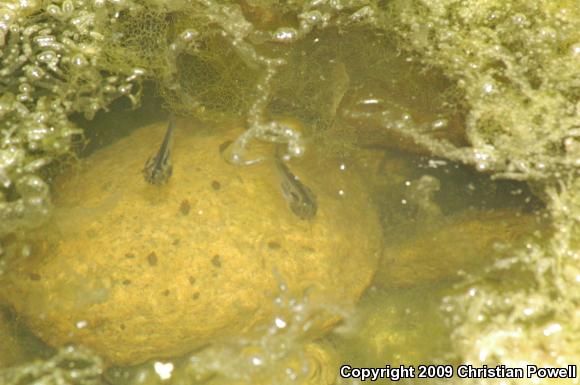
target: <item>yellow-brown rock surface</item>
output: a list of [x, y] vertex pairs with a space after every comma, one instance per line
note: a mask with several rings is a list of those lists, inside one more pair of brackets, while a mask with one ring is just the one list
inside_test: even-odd
[[[221, 144], [238, 136], [240, 132], [204, 132], [182, 120], [177, 126], [173, 149], [173, 175], [167, 185], [159, 187], [146, 184], [141, 172], [146, 159], [156, 152], [165, 131], [166, 123], [146, 127], [83, 160], [80, 168], [62, 177], [55, 183], [57, 212], [46, 237], [33, 246], [33, 255], [10, 273], [2, 284], [0, 298], [14, 307], [34, 332], [50, 344], [82, 343], [115, 364], [133, 364], [155, 357], [168, 357], [185, 353], [220, 338], [244, 332], [272, 314], [274, 298], [281, 278], [297, 296], [309, 291], [313, 301], [356, 300], [371, 281], [382, 246], [379, 223], [354, 165], [347, 162], [345, 170], [340, 160], [324, 159], [311, 151], [302, 159], [289, 161], [290, 168], [317, 195], [318, 211], [313, 220], [301, 220], [290, 211], [279, 189], [279, 175], [271, 159], [254, 166], [236, 167], [224, 161], [218, 150]], [[330, 326], [334, 320], [329, 319], [320, 329]]]

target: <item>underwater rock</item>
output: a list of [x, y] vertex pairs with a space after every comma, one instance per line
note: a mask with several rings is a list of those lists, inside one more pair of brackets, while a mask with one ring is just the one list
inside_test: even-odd
[[434, 116], [424, 116], [418, 115], [421, 119], [417, 122], [413, 121], [412, 116], [407, 112], [414, 110], [393, 109], [397, 112], [393, 112], [382, 106], [373, 111], [364, 110], [361, 106], [351, 102], [354, 106], [347, 106], [341, 117], [344, 121], [339, 133], [355, 140], [360, 147], [380, 148], [391, 150], [402, 151], [413, 154], [424, 155], [435, 155], [425, 144], [415, 141], [411, 136], [402, 134], [407, 130], [420, 130], [431, 133], [433, 139], [452, 144], [459, 147], [467, 146], [464, 123], [457, 116], [453, 116], [448, 119], [438, 119]]
[[441, 216], [438, 220], [434, 219], [426, 224], [425, 228], [416, 232], [416, 235], [396, 242], [385, 242], [386, 246], [374, 282], [378, 287], [408, 287], [435, 283], [443, 279], [454, 279], [460, 271], [468, 272], [483, 264], [499, 257], [503, 248], [514, 247], [523, 236], [529, 236], [539, 227], [535, 216], [508, 209], [499, 209], [492, 212], [470, 210], [448, 217]]
[[444, 318], [440, 314], [440, 302], [432, 300], [441, 296], [441, 291], [428, 286], [411, 288], [385, 290], [372, 288], [367, 291], [357, 306], [357, 314], [346, 327], [341, 327], [340, 333], [333, 333], [333, 341], [342, 362], [346, 362], [355, 367], [384, 367], [386, 362], [393, 367], [400, 365], [421, 365], [433, 359], [439, 352], [441, 357], [450, 351], [450, 346]]
[[8, 367], [22, 360], [24, 353], [22, 348], [14, 335], [15, 327], [9, 320], [3, 309], [1, 307], [0, 310], [0, 368]]
[[[155, 186], [146, 183], [141, 172], [145, 161], [158, 149], [166, 123], [140, 129], [113, 145], [95, 153], [81, 163], [81, 167], [58, 179], [55, 184], [56, 214], [46, 236], [36, 242], [30, 257], [4, 277], [0, 298], [12, 306], [34, 332], [51, 345], [58, 346], [71, 342], [84, 345], [114, 364], [135, 364], [149, 359], [177, 356], [209, 344], [213, 341], [244, 333], [274, 313], [274, 299], [281, 281], [300, 298], [308, 293], [309, 301], [325, 303], [356, 301], [372, 279], [382, 247], [380, 224], [354, 164], [338, 159], [322, 158], [309, 148], [305, 157], [287, 162], [288, 166], [317, 196], [318, 209], [314, 219], [302, 220], [291, 211], [280, 190], [280, 176], [271, 157], [253, 166], [239, 167], [227, 163], [220, 154], [220, 145], [237, 137], [240, 132], [203, 131], [183, 121], [177, 123], [172, 154], [173, 174], [167, 185]], [[323, 331], [337, 321], [337, 316], [329, 316], [313, 329]]]
[[[224, 373], [225, 369], [218, 375], [214, 375], [206, 379], [205, 384], [210, 385], [245, 385], [250, 384], [257, 385], [278, 384], [329, 385], [335, 384], [336, 378], [339, 372], [340, 360], [333, 346], [323, 342], [302, 342], [302, 347], [286, 355], [279, 352], [275, 361], [265, 360], [258, 371], [255, 365], [248, 367], [254, 357], [262, 358], [260, 350], [250, 349], [240, 352], [236, 352], [229, 357], [233, 367], [225, 365], [220, 366], [232, 369]], [[187, 376], [187, 369], [196, 373], [203, 372], [203, 368], [199, 368], [197, 364], [190, 364], [190, 368], [183, 368], [181, 377], [177, 372], [174, 378], [178, 381], [183, 378], [182, 383], [187, 383], [191, 375]], [[223, 357], [223, 352], [216, 353]], [[217, 361], [218, 366], [224, 362]], [[198, 361], [204, 360], [197, 357]]]

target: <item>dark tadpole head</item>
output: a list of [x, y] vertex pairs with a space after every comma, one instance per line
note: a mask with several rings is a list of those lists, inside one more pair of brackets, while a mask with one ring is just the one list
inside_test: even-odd
[[164, 167], [156, 167], [155, 157], [151, 157], [146, 163], [144, 169], [142, 170], [144, 178], [150, 184], [159, 186], [164, 184], [168, 182], [172, 174], [172, 166], [173, 165], [169, 164]]
[[295, 176], [285, 164], [277, 150], [276, 159], [276, 163], [281, 179], [280, 188], [281, 186], [282, 194], [287, 202], [290, 209], [298, 218], [307, 220], [315, 217], [318, 208], [317, 201], [315, 194]]

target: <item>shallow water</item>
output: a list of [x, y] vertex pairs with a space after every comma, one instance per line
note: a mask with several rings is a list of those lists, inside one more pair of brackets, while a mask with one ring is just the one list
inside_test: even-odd
[[[66, 2], [29, 2], [14, 18], [9, 4], [4, 22], [13, 63], [3, 69], [14, 79], [2, 79], [9, 94], [26, 105], [10, 129], [22, 135], [36, 155], [61, 156], [76, 131], [65, 119], [74, 109], [90, 116], [99, 108], [112, 108], [91, 121], [71, 116], [89, 140], [74, 150], [81, 161], [54, 162], [18, 188], [10, 188], [5, 175], [0, 198], [16, 208], [21, 200], [32, 204], [10, 218], [26, 228], [49, 205], [42, 180], [50, 181], [55, 211], [51, 222], [40, 230], [13, 233], [0, 242], [0, 383], [9, 385], [50, 384], [356, 384], [359, 380], [339, 378], [341, 364], [361, 367], [448, 365], [455, 371], [460, 364], [564, 367], [578, 360], [579, 216], [576, 133], [577, 15], [570, 0], [528, 5], [389, 1], [363, 6], [340, 2], [288, 3], [284, 11], [256, 1], [232, 3], [156, 1], [130, 11], [120, 2]], [[145, 159], [158, 149], [167, 119], [166, 107], [185, 116], [178, 130], [171, 188], [147, 185], [141, 175]], [[223, 144], [241, 137], [242, 128], [264, 141], [289, 143], [287, 152], [299, 156], [288, 161], [286, 174], [277, 171], [272, 144], [235, 142], [233, 157], [219, 155]], [[122, 77], [150, 79], [140, 111], [130, 112], [122, 100], [108, 107], [111, 98], [126, 94], [135, 101], [140, 88]], [[34, 121], [22, 122], [39, 97], [66, 95], [62, 111], [42, 111]], [[315, 216], [296, 217], [296, 200], [313, 202], [311, 189], [319, 206]], [[47, 65], [47, 81], [35, 79], [55, 52], [37, 55], [55, 40], [62, 61]], [[556, 384], [550, 380], [493, 381], [483, 378], [464, 382], [471, 384]], [[451, 380], [418, 378], [419, 373], [399, 381], [408, 384], [460, 382], [456, 372]], [[66, 65], [88, 66], [91, 58], [76, 54], [101, 52], [85, 75]], [[491, 178], [486, 172], [515, 179], [535, 179], [530, 185]], [[78, 11], [100, 22], [94, 25], [69, 16]], [[479, 173], [448, 160], [459, 160], [478, 168]], [[440, 366], [433, 374], [448, 376], [448, 366]], [[19, 55], [19, 22], [25, 42]], [[41, 169], [46, 158], [28, 164]], [[51, 126], [54, 117], [67, 128]]]
[[[7, 384], [27, 385], [34, 378], [67, 378], [66, 383], [124, 385], [149, 384], [357, 384], [358, 380], [339, 377], [339, 368], [345, 364], [356, 368], [434, 365], [458, 365], [464, 362], [471, 332], [496, 328], [480, 313], [468, 309], [464, 299], [473, 296], [473, 282], [492, 291], [523, 290], [532, 280], [528, 273], [493, 268], [515, 251], [542, 242], [548, 231], [543, 204], [524, 183], [494, 179], [448, 160], [432, 157], [425, 149], [384, 128], [385, 120], [399, 128], [414, 124], [461, 147], [464, 143], [461, 112], [448, 106], [454, 90], [439, 72], [422, 68], [403, 53], [385, 54], [396, 47], [383, 36], [370, 42], [362, 54], [355, 54], [369, 32], [364, 30], [339, 38], [334, 31], [320, 33], [322, 43], [302, 42], [288, 58], [291, 64], [283, 69], [269, 110], [274, 118], [286, 121], [306, 138], [306, 157], [289, 161], [290, 169], [319, 195], [320, 214], [332, 218], [323, 208], [339, 194], [343, 200], [335, 205], [348, 213], [350, 194], [366, 194], [362, 211], [350, 211], [352, 218], [336, 218], [336, 222], [377, 218], [383, 243], [377, 269], [358, 301], [346, 300], [340, 294], [316, 299], [309, 290], [296, 291], [275, 268], [269, 269], [270, 284], [264, 320], [243, 330], [230, 326], [210, 341], [198, 346], [193, 336], [189, 351], [169, 356], [163, 354], [139, 364], [108, 364], [79, 344], [61, 350], [41, 341], [53, 339], [50, 327], [43, 331], [30, 325], [30, 318], [5, 306], [0, 321], [0, 334], [7, 342], [0, 349], [0, 367], [7, 368]], [[136, 165], [119, 178], [105, 181], [107, 172], [101, 172], [102, 192], [88, 196], [70, 197], [74, 204], [56, 205], [55, 220], [60, 223], [31, 241], [24, 235], [9, 239], [7, 250], [12, 256], [10, 268], [16, 271], [31, 260], [44, 260], [60, 236], [74, 238], [85, 224], [106, 222], [114, 211], [134, 203], [122, 193], [107, 193], [126, 182], [146, 186], [140, 174], [147, 155], [152, 155], [159, 145], [130, 148]], [[268, 161], [224, 175], [210, 174], [202, 161], [180, 174], [178, 161], [173, 179], [188, 175], [187, 183], [197, 183], [215, 196], [234, 186], [252, 185], [245, 193], [267, 189], [274, 208], [253, 207], [248, 216], [260, 215], [266, 229], [275, 232], [286, 217], [306, 234], [323, 234], [325, 246], [338, 236], [330, 230], [312, 230], [309, 223], [292, 217]], [[127, 112], [127, 103], [119, 102], [90, 122], [76, 116], [72, 119], [86, 130], [87, 144], [79, 152], [80, 162], [69, 167], [67, 180], [54, 183], [77, 183], [88, 160], [155, 121], [160, 142], [167, 115], [149, 89], [140, 110]], [[147, 280], [137, 283], [93, 263], [89, 250], [78, 259], [87, 261], [86, 273], [64, 263], [52, 270], [56, 275], [85, 277], [80, 282], [63, 280], [49, 296], [49, 301], [22, 297], [38, 314], [73, 302], [73, 309], [85, 310], [108, 301], [125, 286], [146, 290]], [[198, 232], [211, 239], [233, 220], [235, 207], [224, 205], [221, 211], [194, 198], [178, 199], [162, 188], [149, 186], [144, 194], [153, 208], [175, 200], [168, 215], [176, 221], [191, 220]], [[159, 291], [143, 312], [124, 316], [154, 317], [181, 293], [179, 281], [162, 270], [151, 273], [146, 268], [163, 267], [163, 254], [130, 250], [120, 259], [119, 266], [139, 261], [134, 269], [166, 279], [168, 288]], [[308, 243], [294, 233], [286, 238], [248, 237], [259, 232], [249, 226], [239, 229], [238, 243], [250, 253], [285, 252], [287, 261], [298, 257], [286, 251], [285, 242], [305, 243], [296, 253], [312, 254], [318, 245]], [[179, 135], [198, 136], [199, 143], [245, 122], [207, 123], [184, 117]], [[174, 237], [175, 248], [188, 241], [171, 232], [174, 228], [143, 224], [152, 240]], [[86, 336], [98, 340], [102, 330], [80, 317], [67, 320]], [[323, 176], [343, 173], [343, 165], [357, 186], [322, 183]], [[419, 378], [415, 376], [397, 381], [405, 384], [458, 383], [457, 375], [449, 380]], [[227, 269], [229, 260], [219, 251], [208, 259], [215, 269]], [[112, 344], [134, 344], [122, 322]], [[337, 59], [327, 64], [328, 49], [340, 40], [343, 51]], [[189, 289], [212, 277], [190, 276], [185, 285]], [[271, 157], [269, 150], [256, 146], [248, 155]], [[340, 234], [336, 254], [349, 243], [349, 234]], [[262, 311], [240, 307], [240, 320]], [[209, 212], [223, 219], [211, 227], [204, 218]], [[220, 310], [221, 303], [207, 303], [206, 316]], [[116, 236], [129, 242], [138, 235], [120, 230]], [[27, 277], [32, 286], [45, 278], [32, 271]], [[333, 325], [320, 328], [311, 325], [335, 317]], [[187, 291], [188, 301], [198, 301], [201, 293]], [[114, 154], [102, 162], [120, 167]], [[313, 85], [297, 90], [294, 84], [309, 80]], [[252, 275], [240, 277], [238, 285], [256, 278]], [[328, 276], [341, 260], [328, 264]], [[301, 58], [307, 50], [311, 55], [307, 64]], [[223, 104], [219, 93], [208, 95]], [[139, 340], [145, 347], [149, 341], [140, 334]], [[93, 230], [87, 237], [98, 237], [100, 232]], [[549, 364], [538, 357], [537, 365]], [[142, 248], [153, 247], [147, 239]], [[232, 107], [218, 104], [218, 110]], [[310, 271], [302, 265], [304, 277]], [[526, 339], [526, 329], [519, 338]]]
[[[405, 365], [444, 364], [456, 365], [461, 361], [453, 346], [449, 318], [442, 306], [446, 297], [455, 293], [464, 276], [475, 275], [515, 245], [501, 233], [492, 235], [489, 242], [478, 243], [476, 239], [490, 236], [470, 227], [463, 238], [457, 235], [469, 221], [478, 221], [479, 212], [491, 217], [492, 226], [481, 227], [479, 231], [491, 231], [494, 220], [503, 220], [500, 213], [525, 216], [522, 227], [533, 229], [530, 218], [541, 217], [542, 204], [523, 183], [491, 180], [488, 176], [477, 174], [464, 167], [427, 156], [374, 147], [370, 149], [350, 150], [363, 166], [374, 208], [380, 217], [384, 234], [385, 248], [389, 253], [372, 283], [357, 304], [344, 307], [341, 303], [313, 303], [308, 311], [307, 298], [294, 298], [285, 291], [283, 279], [277, 298], [279, 311], [272, 315], [273, 328], [259, 327], [243, 337], [228, 337], [216, 340], [215, 345], [179, 358], [162, 357], [134, 367], [109, 367], [98, 381], [112, 384], [259, 383], [335, 383], [339, 384], [356, 383], [337, 377], [339, 365], [346, 364], [356, 367], [377, 367]], [[5, 311], [11, 345], [4, 354], [3, 367], [24, 364], [33, 358], [49, 358], [55, 351], [34, 336], [13, 312]], [[308, 336], [299, 326], [289, 330], [276, 324], [279, 319], [293, 319], [295, 325], [302, 325], [310, 310], [319, 306], [344, 318], [337, 326], [323, 335]], [[78, 212], [74, 215], [85, 220], [96, 220], [112, 208], [110, 204], [93, 205], [93, 212]], [[429, 262], [436, 250], [454, 250], [453, 254], [439, 262]], [[415, 246], [410, 262], [412, 273], [410, 277], [407, 267], [397, 268]], [[67, 292], [56, 293], [55, 302], [74, 294], [78, 290], [68, 286]], [[318, 360], [311, 347], [331, 353]], [[403, 383], [411, 384], [428, 383], [425, 379], [406, 379]], [[255, 362], [257, 353], [270, 367]], [[481, 257], [486, 257], [476, 263], [465, 259]], [[95, 292], [96, 304], [102, 294]], [[497, 286], [504, 285], [499, 276]]]

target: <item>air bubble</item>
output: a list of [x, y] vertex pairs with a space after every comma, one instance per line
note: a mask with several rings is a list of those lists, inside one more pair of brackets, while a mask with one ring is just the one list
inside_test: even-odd
[[118, 87], [118, 91], [122, 94], [125, 95], [130, 93], [132, 88], [132, 85], [130, 84], [126, 84], [128, 85], [122, 85]]
[[559, 332], [562, 331], [562, 326], [558, 323], [552, 323], [543, 330], [543, 334], [547, 337], [551, 335]]
[[107, 85], [103, 87], [103, 92], [110, 94], [115, 93], [117, 90], [115, 86], [111, 85]]
[[181, 33], [180, 38], [182, 40], [185, 42], [190, 42], [192, 41], [199, 36], [199, 33], [197, 31], [193, 30], [185, 30], [185, 31]]
[[75, 55], [74, 55], [72, 59], [72, 64], [80, 68], [80, 67], [84, 67], [88, 65], [88, 61], [87, 60], [83, 55], [79, 54]]
[[46, 12], [53, 17], [57, 17], [61, 16], [61, 10], [57, 5], [53, 4], [52, 4], [47, 7]]
[[40, 177], [32, 175], [28, 175], [21, 178], [18, 182], [18, 189], [21, 194], [26, 195], [32, 195], [41, 194], [43, 195], [48, 194], [48, 185]]
[[32, 92], [32, 86], [26, 83], [21, 83], [23, 84], [20, 84], [19, 88], [18, 88], [21, 93], [23, 93], [28, 94]]
[[306, 12], [300, 15], [300, 18], [306, 22], [311, 25], [318, 24], [322, 22], [324, 18], [322, 14], [318, 11], [309, 11], [311, 12]]
[[528, 308], [523, 309], [523, 312], [525, 316], [530, 316], [535, 313], [535, 309], [530, 307], [526, 307]]
[[278, 42], [285, 43], [289, 43], [294, 42], [297, 36], [297, 32], [295, 29], [291, 28], [279, 28], [274, 34], [273, 39]]
[[279, 317], [276, 317], [274, 321], [275, 324], [277, 328], [282, 329], [286, 327], [287, 325], [286, 321]]
[[482, 87], [484, 93], [486, 94], [490, 94], [494, 92], [495, 91], [495, 87], [493, 83], [484, 83]]
[[448, 123], [446, 119], [438, 119], [433, 122], [432, 123], [432, 129], [437, 130], [442, 129], [446, 127]]
[[258, 356], [254, 356], [250, 358], [251, 363], [255, 366], [259, 366], [263, 365], [264, 361], [262, 357]]
[[45, 35], [43, 36], [38, 36], [33, 39], [34, 43], [41, 47], [54, 46], [52, 45], [57, 42], [55, 36], [49, 35]]
[[557, 35], [556, 31], [552, 28], [546, 27], [544, 27], [539, 30], [539, 34], [543, 39], [548, 40], [555, 40], [557, 36]]
[[520, 26], [525, 26], [530, 23], [528, 23], [526, 16], [520, 13], [517, 14], [515, 14], [512, 18], [513, 23]]
[[369, 99], [364, 99], [361, 101], [356, 104], [369, 105], [377, 105], [382, 103], [382, 100], [377, 98], [367, 98]]
[[36, 66], [28, 66], [26, 70], [26, 77], [30, 80], [32, 81], [39, 80], [45, 76], [45, 72], [40, 68]]
[[48, 51], [44, 51], [37, 55], [37, 60], [43, 63], [47, 63], [48, 64], [53, 62], [57, 60], [57, 56], [55, 52], [50, 50], [46, 50]]
[[30, 142], [39, 141], [43, 139], [47, 136], [49, 132], [48, 131], [45, 127], [39, 127], [35, 128], [32, 128], [27, 131], [27, 135], [28, 139]]
[[163, 363], [158, 361], [154, 363], [154, 369], [157, 374], [160, 378], [162, 380], [166, 380], [170, 378], [171, 378], [174, 367], [173, 363], [169, 362], [170, 363]]
[[71, 0], [65, 0], [62, 5], [62, 10], [65, 15], [68, 16], [72, 15], [72, 14], [74, 11], [74, 6]]

